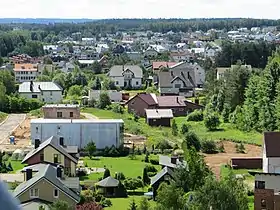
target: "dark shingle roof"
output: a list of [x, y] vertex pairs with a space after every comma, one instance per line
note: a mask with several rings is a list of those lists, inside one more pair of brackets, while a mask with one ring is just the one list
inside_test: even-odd
[[136, 65], [116, 65], [112, 67], [111, 68], [108, 75], [111, 77], [121, 77], [123, 76], [123, 72], [127, 70], [129, 70], [135, 74], [133, 75], [137, 78], [142, 78], [143, 74], [143, 72], [141, 68], [142, 67], [140, 67]]
[[79, 195], [75, 193], [63, 184], [56, 176], [57, 174], [56, 167], [53, 166], [48, 164], [45, 168], [44, 170], [41, 170], [37, 173], [30, 179], [27, 181], [22, 183], [15, 189], [13, 193], [15, 197], [17, 197], [23, 193], [35, 184], [39, 182], [40, 180], [45, 179], [52, 183], [54, 186], [58, 188], [70, 197], [77, 202], [79, 202], [80, 198], [80, 196]]
[[49, 145], [50, 145], [57, 150], [62, 154], [63, 154], [75, 163], [79, 162], [78, 161], [78, 160], [74, 158], [74, 157], [69, 154], [68, 153], [61, 145], [59, 145], [57, 137], [51, 136], [50, 138], [40, 144], [39, 147], [29, 152], [22, 161], [22, 163], [24, 163], [30, 158]]
[[156, 105], [157, 103], [154, 99], [151, 94], [139, 94], [138, 96], [149, 105]]
[[264, 146], [266, 154], [266, 157], [280, 157], [280, 132], [264, 132]]
[[117, 187], [119, 185], [119, 181], [118, 180], [113, 178], [110, 176], [106, 178], [95, 184], [98, 186], [103, 187]]
[[164, 168], [153, 177], [151, 179], [151, 184], [152, 186], [160, 179], [167, 174], [171, 176], [171, 177], [173, 176], [173, 172], [170, 168], [166, 167]]

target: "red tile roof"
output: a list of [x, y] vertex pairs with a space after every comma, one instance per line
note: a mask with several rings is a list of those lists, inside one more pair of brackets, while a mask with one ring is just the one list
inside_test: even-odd
[[178, 63], [175, 62], [154, 62], [152, 63], [154, 71], [155, 69], [159, 69], [161, 66], [164, 67], [170, 67]]

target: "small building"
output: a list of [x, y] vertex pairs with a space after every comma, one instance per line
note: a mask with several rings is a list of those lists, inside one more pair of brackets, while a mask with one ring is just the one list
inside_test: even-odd
[[27, 175], [27, 180], [16, 187], [13, 194], [22, 204], [25, 203], [31, 202], [35, 200], [39, 200], [50, 204], [58, 200], [66, 201], [69, 205], [74, 206], [80, 201], [80, 197], [79, 193], [75, 192], [70, 189], [63, 183], [61, 175], [61, 168], [53, 166], [49, 164], [43, 169], [33, 175], [32, 170], [28, 170]]
[[124, 123], [122, 119], [96, 119], [92, 120], [76, 119], [31, 119], [31, 140], [34, 145], [35, 139], [37, 139], [42, 142], [52, 136], [56, 136], [60, 139], [62, 137], [64, 141], [64, 145], [69, 146], [76, 145], [79, 149], [83, 148], [90, 142], [95, 142], [97, 149], [104, 149], [107, 145], [107, 147], [111, 147], [113, 145], [117, 147], [122, 146], [123, 142]]
[[262, 156], [263, 158], [263, 172], [270, 173], [280, 173], [280, 150], [277, 148], [280, 148], [280, 132], [264, 132], [263, 154]]
[[[121, 102], [122, 100], [122, 93], [116, 90], [106, 90], [106, 94], [107, 92], [110, 98], [111, 102]], [[100, 97], [100, 94], [103, 92], [100, 90], [89, 90], [89, 100], [93, 100], [98, 101]]]
[[146, 109], [146, 121], [148, 125], [153, 126], [161, 126], [170, 127], [171, 125], [171, 119], [173, 118], [173, 114], [171, 109]]
[[57, 84], [53, 82], [34, 82], [30, 81], [32, 82], [25, 82], [19, 85], [19, 94], [24, 97], [31, 99], [37, 99], [47, 103], [58, 103], [62, 101], [62, 93], [63, 89]]
[[97, 187], [100, 193], [107, 197], [113, 197], [117, 196], [119, 183], [119, 180], [115, 179], [110, 176], [106, 178], [97, 183], [96, 184]]
[[48, 104], [42, 107], [42, 108], [45, 120], [46, 119], [79, 119], [80, 117], [80, 109], [79, 105], [63, 104]]
[[21, 64], [15, 64], [14, 68], [15, 80], [16, 82], [20, 82], [19, 83], [32, 81], [36, 79], [38, 75], [38, 65], [36, 64], [27, 63], [23, 63]]

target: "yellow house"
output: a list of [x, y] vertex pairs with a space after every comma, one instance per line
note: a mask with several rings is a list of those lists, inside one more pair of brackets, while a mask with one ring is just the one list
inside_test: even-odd
[[71, 146], [71, 149], [72, 155], [68, 153], [68, 147], [63, 145], [63, 139], [52, 136], [48, 139], [42, 143], [40, 144], [39, 140], [35, 140], [35, 149], [29, 152], [25, 157], [22, 162], [23, 163], [25, 164], [32, 165], [41, 163], [45, 163], [54, 165], [58, 165], [62, 166], [64, 170], [64, 174], [68, 176], [76, 176], [76, 166], [78, 162], [78, 158], [75, 157], [75, 153], [76, 155], [78, 150], [77, 147], [73, 151], [73, 146]]

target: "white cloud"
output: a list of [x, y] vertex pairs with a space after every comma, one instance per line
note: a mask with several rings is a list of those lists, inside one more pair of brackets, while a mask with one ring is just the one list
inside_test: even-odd
[[266, 18], [279, 18], [277, 8], [280, 7], [280, 1], [276, 0], [268, 0], [264, 1], [256, 0], [199, 0], [192, 1], [188, 0], [113, 0], [8, 0], [2, 0], [0, 8], [0, 17], [5, 17], [38, 18], [43, 17], [52, 18], [92, 18], [96, 19], [105, 18], [186, 18], [217, 17], [243, 17]]

